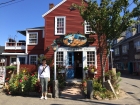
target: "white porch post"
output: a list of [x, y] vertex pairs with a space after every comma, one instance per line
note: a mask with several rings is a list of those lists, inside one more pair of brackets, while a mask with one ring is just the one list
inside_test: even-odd
[[56, 80], [56, 51], [54, 51], [54, 80]]

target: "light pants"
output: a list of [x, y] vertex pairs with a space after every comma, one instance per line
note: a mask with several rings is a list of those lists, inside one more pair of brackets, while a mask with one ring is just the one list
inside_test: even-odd
[[42, 78], [41, 76], [40, 78], [41, 85], [42, 91], [42, 93], [46, 92], [47, 94], [48, 84], [48, 77]]

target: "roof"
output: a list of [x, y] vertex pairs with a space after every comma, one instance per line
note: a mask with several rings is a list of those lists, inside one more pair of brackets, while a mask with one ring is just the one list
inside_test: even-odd
[[23, 35], [26, 36], [26, 30], [40, 30], [41, 28], [41, 30], [45, 28], [46, 27], [42, 26], [40, 27], [28, 28], [25, 30], [20, 30], [16, 31]]
[[127, 42], [135, 39], [136, 38], [140, 37], [140, 33], [138, 33], [133, 36], [123, 40], [113, 46], [114, 47], [116, 47], [123, 44]]
[[68, 0], [62, 0], [61, 2], [48, 11], [44, 14], [41, 16], [44, 17], [48, 14], [54, 10], [62, 4]]
[[5, 47], [4, 46], [0, 46], [0, 53], [1, 55], [3, 51], [4, 53], [4, 49]]

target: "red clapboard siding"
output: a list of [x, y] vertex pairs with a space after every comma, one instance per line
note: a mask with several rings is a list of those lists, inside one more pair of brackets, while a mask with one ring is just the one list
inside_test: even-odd
[[39, 54], [37, 55], [42, 54], [44, 54], [44, 38], [42, 37], [43, 33], [43, 30], [35, 30], [31, 31], [28, 32], [38, 32], [38, 44], [36, 45], [28, 45], [28, 52], [29, 56], [31, 54]]
[[[66, 16], [66, 34], [69, 33], [75, 33], [80, 32], [78, 33], [84, 34], [84, 26], [82, 24], [84, 21], [80, 15], [79, 11], [78, 10], [74, 10], [72, 11], [68, 8], [70, 7], [72, 3], [79, 4], [81, 4], [82, 0], [67, 0], [67, 1], [48, 14], [44, 17], [45, 21], [45, 34], [44, 47], [45, 54], [47, 57], [48, 58], [52, 57], [54, 53], [51, 48], [49, 51], [47, 51], [45, 50], [48, 46], [52, 46], [51, 45], [55, 39], [60, 37], [59, 35], [55, 35], [55, 16]], [[100, 57], [98, 52], [97, 55], [97, 59], [98, 73], [96, 77], [102, 76], [101, 75], [101, 70]], [[96, 46], [98, 50], [98, 44], [97, 35], [93, 35], [90, 37], [94, 37], [96, 39], [95, 42], [90, 45], [91, 46]], [[106, 71], [108, 68], [108, 62], [106, 65]], [[105, 55], [102, 56], [105, 57]]]

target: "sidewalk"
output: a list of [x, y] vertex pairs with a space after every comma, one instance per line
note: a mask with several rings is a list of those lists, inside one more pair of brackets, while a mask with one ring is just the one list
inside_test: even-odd
[[[125, 97], [121, 97], [120, 99], [112, 100], [101, 100], [89, 99], [85, 99], [81, 94], [79, 89], [75, 87], [69, 87], [69, 89], [64, 91], [63, 90], [62, 97], [58, 98], [51, 98], [53, 99], [48, 98], [48, 100], [40, 100], [39, 97], [31, 97], [13, 96], [8, 96], [1, 92], [0, 93], [0, 105], [140, 105], [140, 83], [139, 79], [135, 78], [132, 76], [129, 77], [129, 79], [127, 75], [127, 77], [122, 77], [121, 86], [121, 87], [126, 93]], [[76, 92], [72, 91], [72, 89], [75, 89]]]

